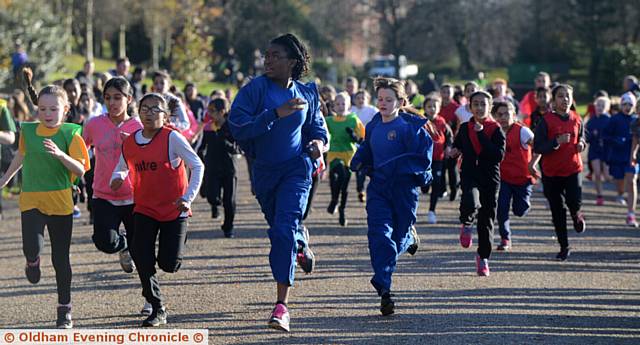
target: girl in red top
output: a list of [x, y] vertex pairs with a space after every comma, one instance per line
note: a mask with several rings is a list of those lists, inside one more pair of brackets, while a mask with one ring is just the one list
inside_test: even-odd
[[[175, 273], [181, 266], [187, 231], [187, 218], [191, 213], [191, 203], [195, 198], [201, 183], [204, 171], [203, 164], [187, 141], [178, 131], [166, 126], [169, 121], [169, 107], [161, 94], [147, 94], [140, 101], [139, 112], [144, 128], [132, 134], [123, 142], [121, 158], [112, 175], [110, 185], [113, 190], [118, 190], [129, 173], [133, 190], [135, 231], [131, 251], [142, 285], [143, 295], [152, 306], [152, 312], [142, 324], [143, 327], [154, 327], [167, 322], [165, 310], [156, 273], [155, 262], [164, 272]], [[188, 182], [185, 165], [189, 167], [191, 174]], [[159, 236], [159, 250], [156, 258], [156, 240]]]
[[498, 199], [497, 217], [501, 239], [501, 243], [497, 246], [497, 250], [502, 251], [510, 249], [511, 245], [511, 234], [509, 216], [509, 211], [512, 207], [514, 215], [521, 217], [527, 214], [530, 208], [530, 199], [535, 178], [528, 169], [528, 165], [532, 158], [531, 147], [533, 143], [534, 134], [528, 127], [515, 121], [515, 108], [510, 102], [494, 102], [492, 112], [494, 117], [500, 125], [506, 136], [506, 144], [504, 158], [500, 164], [500, 187]]
[[453, 134], [451, 129], [442, 116], [437, 116], [440, 110], [442, 99], [438, 93], [432, 92], [426, 96], [423, 104], [423, 108], [426, 116], [429, 121], [425, 126], [433, 141], [432, 169], [433, 181], [431, 186], [430, 205], [429, 211], [427, 215], [427, 222], [430, 224], [436, 224], [437, 220], [435, 211], [438, 199], [446, 189], [444, 178], [445, 166], [444, 167], [445, 157], [445, 151], [449, 149], [453, 141]]
[[[581, 209], [582, 195], [582, 189], [580, 173], [583, 169], [580, 153], [585, 149], [586, 144], [582, 122], [578, 115], [570, 109], [573, 99], [573, 88], [565, 84], [559, 84], [552, 89], [552, 102], [555, 110], [546, 113], [536, 128], [534, 143], [534, 152], [540, 154], [542, 158], [542, 180], [545, 196], [549, 203], [555, 230], [561, 249], [556, 258], [564, 262], [572, 253], [568, 243], [565, 203], [569, 210], [572, 218], [575, 231], [581, 233], [585, 231], [586, 225]], [[530, 162], [529, 168], [535, 172], [538, 161], [538, 156]]]
[[499, 166], [504, 156], [505, 144], [505, 137], [500, 127], [492, 118], [490, 114], [491, 105], [493, 100], [491, 95], [484, 91], [476, 91], [470, 97], [471, 110], [474, 116], [466, 124], [461, 126], [454, 139], [453, 147], [449, 153], [449, 157], [456, 157], [462, 153], [461, 178], [461, 184], [460, 221], [462, 225], [460, 231], [460, 243], [463, 248], [469, 248], [472, 243], [473, 226], [477, 217], [478, 248], [476, 258], [476, 271], [479, 276], [490, 276], [488, 261], [492, 251], [493, 229], [496, 215], [497, 199], [500, 182], [500, 171]]

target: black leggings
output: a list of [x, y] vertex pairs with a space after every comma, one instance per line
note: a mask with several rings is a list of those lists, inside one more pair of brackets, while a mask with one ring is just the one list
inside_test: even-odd
[[71, 214], [63, 216], [49, 216], [42, 213], [36, 209], [32, 209], [21, 213], [22, 228], [23, 252], [28, 262], [35, 262], [41, 255], [44, 245], [44, 228], [47, 227], [51, 244], [51, 257], [56, 276], [58, 299], [58, 304], [69, 304], [71, 301], [71, 287], [72, 273], [69, 256], [70, 243], [71, 243], [73, 219]]
[[319, 174], [315, 174], [313, 175], [312, 176], [312, 183], [311, 188], [309, 194], [307, 205], [304, 212], [302, 220], [306, 220], [310, 211], [317, 188], [319, 181]]
[[482, 259], [488, 259], [492, 251], [492, 244], [494, 233], [494, 223], [496, 219], [497, 201], [499, 190], [499, 184], [494, 184], [480, 185], [472, 181], [474, 178], [462, 178], [461, 188], [462, 192], [460, 207], [460, 220], [463, 225], [467, 227], [471, 227], [477, 218], [478, 247], [477, 252]]
[[348, 187], [350, 180], [351, 176], [351, 172], [347, 166], [341, 161], [336, 162], [338, 163], [331, 164], [330, 174], [330, 178], [331, 198], [332, 202], [337, 202], [340, 196], [340, 210], [345, 210], [348, 194]]
[[[128, 243], [132, 243], [133, 235], [135, 231], [134, 227], [133, 212], [134, 205], [116, 206], [106, 200], [97, 198], [92, 200], [94, 216], [93, 232], [92, 239], [97, 249], [105, 253], [112, 254], [128, 248]], [[120, 223], [123, 223], [126, 230], [126, 237], [119, 232]]]
[[[229, 231], [233, 230], [233, 226], [236, 210], [236, 202], [237, 180], [235, 173], [223, 175], [209, 171], [208, 176], [206, 196], [209, 203], [212, 207], [217, 207], [222, 204], [224, 211], [224, 222], [221, 228], [225, 231]], [[222, 191], [222, 201], [219, 199]]]
[[[134, 217], [136, 230], [134, 234], [131, 253], [137, 268], [142, 287], [142, 294], [148, 302], [156, 309], [162, 306], [162, 297], [155, 267], [156, 260], [159, 268], [168, 273], [176, 273], [181, 266], [184, 251], [187, 239], [187, 218], [178, 218], [172, 221], [162, 222], [135, 212]], [[156, 240], [159, 236], [158, 252], [156, 257]]]
[[569, 246], [568, 242], [566, 213], [565, 202], [572, 217], [577, 215], [581, 208], [582, 196], [582, 187], [579, 173], [564, 177], [551, 177], [543, 175], [542, 179], [544, 194], [549, 203], [552, 215], [552, 219], [558, 242], [563, 249]]
[[90, 163], [91, 169], [86, 172], [83, 177], [85, 182], [86, 191], [87, 199], [86, 198], [87, 204], [87, 209], [92, 215], [93, 209], [93, 188], [94, 176], [95, 158], [91, 158]]
[[444, 161], [433, 161], [432, 164], [433, 180], [431, 185], [430, 204], [429, 211], [435, 212], [438, 200], [442, 195], [446, 188], [444, 175], [445, 173], [444, 165]]
[[447, 173], [448, 183], [451, 197], [457, 195], [457, 190], [460, 182], [460, 178], [458, 170], [458, 158], [446, 158], [444, 162]]

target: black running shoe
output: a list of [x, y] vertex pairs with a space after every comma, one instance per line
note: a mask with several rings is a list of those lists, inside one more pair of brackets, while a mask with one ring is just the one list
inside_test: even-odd
[[381, 305], [380, 310], [383, 316], [385, 316], [390, 315], [394, 313], [395, 305], [395, 304], [391, 297], [392, 297], [390, 293], [386, 293], [382, 295], [381, 300]]
[[57, 309], [57, 316], [56, 327], [59, 329], [70, 329], [73, 327], [73, 323], [71, 313], [71, 308], [66, 306], [58, 306]]
[[219, 219], [220, 216], [219, 211], [217, 206], [212, 206], [211, 213], [211, 218], [214, 219]]
[[583, 215], [582, 212], [578, 212], [577, 214], [572, 216], [573, 223], [574, 229], [577, 233], [581, 233], [585, 232], [586, 228], [586, 223]]
[[222, 224], [221, 229], [223, 232], [225, 238], [234, 238], [234, 233], [233, 228], [228, 228], [223, 225]]
[[37, 284], [39, 281], [41, 277], [40, 262], [40, 257], [38, 257], [35, 262], [31, 263], [27, 262], [26, 266], [25, 267], [25, 274], [29, 282], [33, 284]]
[[417, 233], [415, 226], [411, 226], [410, 231], [414, 240], [414, 242], [407, 248], [407, 252], [411, 255], [415, 255], [419, 247], [420, 241], [420, 239]]
[[571, 248], [569, 247], [565, 247], [567, 248], [561, 248], [561, 251], [556, 255], [556, 259], [563, 261], [567, 260], [567, 259], [571, 254]]
[[348, 222], [345, 216], [345, 212], [344, 209], [340, 209], [339, 212], [339, 223], [342, 227], [346, 227], [348, 223]]
[[154, 308], [152, 312], [148, 317], [148, 318], [143, 321], [142, 326], [143, 327], [157, 327], [159, 326], [167, 323], [167, 315], [166, 310], [163, 306], [159, 308]]

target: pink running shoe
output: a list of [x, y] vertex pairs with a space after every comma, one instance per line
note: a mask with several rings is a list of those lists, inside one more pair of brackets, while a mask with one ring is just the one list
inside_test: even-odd
[[635, 215], [631, 213], [630, 215], [629, 213], [626, 219], [626, 223], [628, 226], [637, 228], [638, 227], [638, 223], [636, 220], [636, 219]]
[[290, 331], [289, 325], [290, 321], [290, 318], [288, 310], [286, 306], [282, 304], [278, 303], [274, 308], [271, 314], [270, 318], [268, 322], [269, 327], [274, 329], [283, 331], [288, 332]]
[[476, 254], [476, 267], [478, 276], [490, 276], [490, 271], [488, 261], [488, 259], [481, 259], [478, 254], [477, 256]]
[[461, 227], [459, 239], [460, 243], [463, 248], [469, 248], [472, 244], [472, 228], [461, 225]]
[[511, 247], [511, 245], [510, 240], [505, 239], [501, 239], [501, 243], [497, 246], [496, 250], [501, 251], [506, 251], [510, 249]]
[[601, 196], [597, 196], [596, 201], [596, 205], [599, 206], [603, 206], [604, 204], [604, 198]]

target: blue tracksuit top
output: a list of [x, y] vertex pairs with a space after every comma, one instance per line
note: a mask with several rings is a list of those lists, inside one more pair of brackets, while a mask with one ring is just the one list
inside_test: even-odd
[[586, 124], [586, 142], [589, 143], [589, 159], [605, 159], [606, 148], [604, 140], [604, 133], [609, 124], [611, 118], [609, 114], [602, 114], [598, 116], [592, 116]]
[[626, 115], [621, 112], [611, 117], [609, 123], [604, 132], [604, 139], [608, 152], [608, 163], [628, 163], [630, 158], [632, 138], [631, 124], [635, 121], [637, 117], [635, 114], [631, 115]]
[[409, 177], [418, 186], [428, 185], [432, 179], [431, 165], [433, 144], [431, 138], [423, 126], [428, 120], [410, 114], [400, 113], [399, 117], [388, 123], [383, 123], [381, 116], [378, 112], [367, 125], [365, 132], [365, 139], [358, 149], [351, 162], [351, 171], [363, 171], [379, 182], [389, 181]]
[[[230, 131], [246, 153], [260, 162], [268, 164], [280, 163], [301, 155], [306, 144], [311, 140], [320, 139], [326, 144], [328, 139], [323, 117], [321, 113], [316, 86], [312, 83], [306, 85], [294, 80], [289, 88], [283, 88], [273, 82], [265, 76], [261, 76], [254, 79], [240, 90], [232, 105], [228, 120]], [[277, 118], [276, 109], [286, 102], [294, 98], [304, 98], [307, 103], [304, 109], [284, 118]]]

